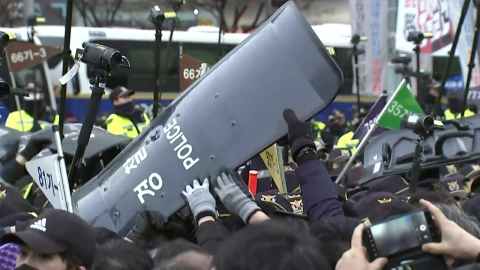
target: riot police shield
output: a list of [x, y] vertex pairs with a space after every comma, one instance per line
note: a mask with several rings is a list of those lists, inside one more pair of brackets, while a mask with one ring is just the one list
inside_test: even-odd
[[292, 1], [281, 8], [253, 34], [233, 50], [195, 82], [153, 120], [149, 128], [142, 133], [95, 178], [74, 193], [72, 197], [75, 212], [94, 226], [103, 226], [123, 234], [130, 229], [138, 212], [147, 208], [159, 211], [167, 218], [186, 205], [180, 191], [195, 178], [201, 179], [215, 177], [222, 169], [233, 170], [269, 146], [287, 133], [287, 127], [282, 114], [286, 108], [293, 109], [301, 121], [309, 119], [326, 107], [336, 96], [342, 83], [343, 75], [304, 17]]

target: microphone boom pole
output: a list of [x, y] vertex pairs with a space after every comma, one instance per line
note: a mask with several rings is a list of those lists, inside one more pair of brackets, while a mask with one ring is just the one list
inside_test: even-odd
[[461, 13], [454, 38], [449, 55], [442, 79], [440, 89], [440, 91], [436, 100], [433, 115], [434, 117], [439, 116], [442, 97], [445, 91], [445, 86], [448, 74], [452, 65], [455, 54], [460, 37], [461, 32], [468, 10], [470, 4], [470, 0], [465, 0], [462, 7]]
[[[64, 33], [64, 43], [63, 50], [62, 54], [63, 58], [62, 77], [65, 76], [68, 71], [69, 67], [69, 59], [71, 56], [70, 44], [71, 34], [72, 21], [73, 7], [73, 0], [67, 0], [66, 19]], [[64, 127], [64, 122], [66, 110], [66, 98], [67, 84], [62, 84], [61, 89], [61, 94], [59, 110], [59, 128], [60, 138], [63, 139], [64, 137], [63, 129]]]
[[473, 70], [475, 66], [475, 60], [477, 49], [478, 44], [478, 40], [480, 36], [480, 11], [479, 7], [477, 7], [476, 18], [476, 23], [473, 41], [471, 49], [471, 53], [469, 61], [466, 81], [464, 87], [464, 94], [461, 112], [461, 117], [464, 117], [464, 113], [466, 109], [467, 105], [468, 97], [468, 93], [470, 89], [470, 86]]
[[358, 34], [356, 34], [352, 37], [351, 42], [352, 46], [353, 44], [352, 54], [355, 67], [355, 73], [356, 81], [355, 79], [356, 86], [357, 92], [356, 90], [357, 104], [357, 109], [358, 115], [360, 118], [360, 105], [361, 103], [360, 86], [359, 70], [358, 65], [358, 56], [364, 53], [364, 51], [358, 49], [358, 45], [360, 41], [367, 41], [366, 37], [363, 37]]

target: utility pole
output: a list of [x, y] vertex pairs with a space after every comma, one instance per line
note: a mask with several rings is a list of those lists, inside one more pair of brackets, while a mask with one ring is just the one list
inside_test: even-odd
[[35, 0], [23, 0], [23, 16], [24, 14], [23, 20], [25, 25], [27, 25], [28, 19], [33, 16], [35, 15]]
[[272, 4], [272, 0], [265, 0], [266, 3], [265, 8], [266, 18], [269, 18], [271, 14]]

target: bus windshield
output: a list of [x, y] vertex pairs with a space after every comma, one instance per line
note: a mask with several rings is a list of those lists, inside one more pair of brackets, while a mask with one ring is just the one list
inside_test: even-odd
[[[107, 87], [112, 89], [118, 86], [124, 86], [138, 92], [152, 92], [154, 88], [154, 62], [153, 58], [154, 50], [154, 42], [150, 41], [114, 40], [92, 40], [91, 42], [117, 49], [130, 60], [131, 69], [120, 69], [107, 79]], [[161, 46], [161, 76], [163, 77], [161, 87], [162, 92], [175, 93], [179, 93], [179, 53], [181, 49], [184, 54], [194, 57], [207, 64], [214, 65], [220, 59], [233, 49], [236, 45], [223, 44], [220, 51], [217, 44], [205, 43], [185, 43], [172, 42], [170, 46], [170, 52], [167, 59], [167, 43], [163, 42]], [[335, 48], [335, 56], [333, 57], [344, 74], [344, 82], [340, 94], [351, 94], [353, 78], [352, 62], [350, 56], [350, 48]], [[89, 78], [92, 76], [88, 67], [85, 67]]]
[[[129, 69], [120, 69], [107, 79], [107, 87], [112, 89], [118, 86], [124, 86], [138, 92], [152, 92], [154, 88], [154, 69], [155, 65], [153, 57], [155, 42], [147, 41], [117, 40], [92, 40], [91, 42], [96, 43], [116, 49], [129, 59], [131, 66]], [[180, 46], [183, 53], [196, 58], [205, 63], [213, 65], [236, 46], [223, 44], [223, 50], [219, 52], [217, 48], [217, 44], [195, 43], [185, 43], [171, 42], [169, 54], [168, 52], [168, 43], [164, 42], [161, 45], [160, 61], [162, 78], [161, 83], [162, 92], [179, 93], [179, 64]], [[92, 75], [88, 67], [86, 67], [89, 79]]]

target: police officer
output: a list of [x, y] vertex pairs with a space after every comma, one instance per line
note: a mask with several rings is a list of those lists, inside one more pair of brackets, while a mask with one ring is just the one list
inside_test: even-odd
[[313, 118], [311, 119], [312, 127], [312, 132], [314, 136], [316, 139], [320, 139], [322, 138], [321, 134], [323, 130], [324, 130], [326, 126], [323, 122], [319, 121], [317, 121]]
[[[460, 93], [456, 93], [459, 91], [450, 91], [447, 96], [448, 101], [448, 105], [447, 108], [444, 113], [446, 121], [447, 120], [457, 119], [461, 118], [461, 109], [463, 101], [462, 96], [461, 98]], [[469, 109], [464, 110], [464, 117], [468, 117], [476, 114]]]
[[135, 108], [131, 97], [135, 92], [124, 87], [117, 87], [112, 90], [109, 97], [115, 111], [106, 119], [106, 130], [111, 133], [117, 135], [125, 135], [131, 138], [135, 138], [143, 129], [149, 125], [150, 121], [147, 114], [144, 113], [143, 110]]
[[13, 112], [8, 115], [5, 126], [23, 132], [34, 132], [45, 128], [45, 124], [41, 124], [44, 122], [58, 124], [59, 118], [56, 112], [51, 107], [46, 104], [44, 93], [40, 89], [35, 86], [35, 83], [31, 82], [27, 84], [26, 90], [30, 93], [29, 97], [23, 97], [23, 110]]

